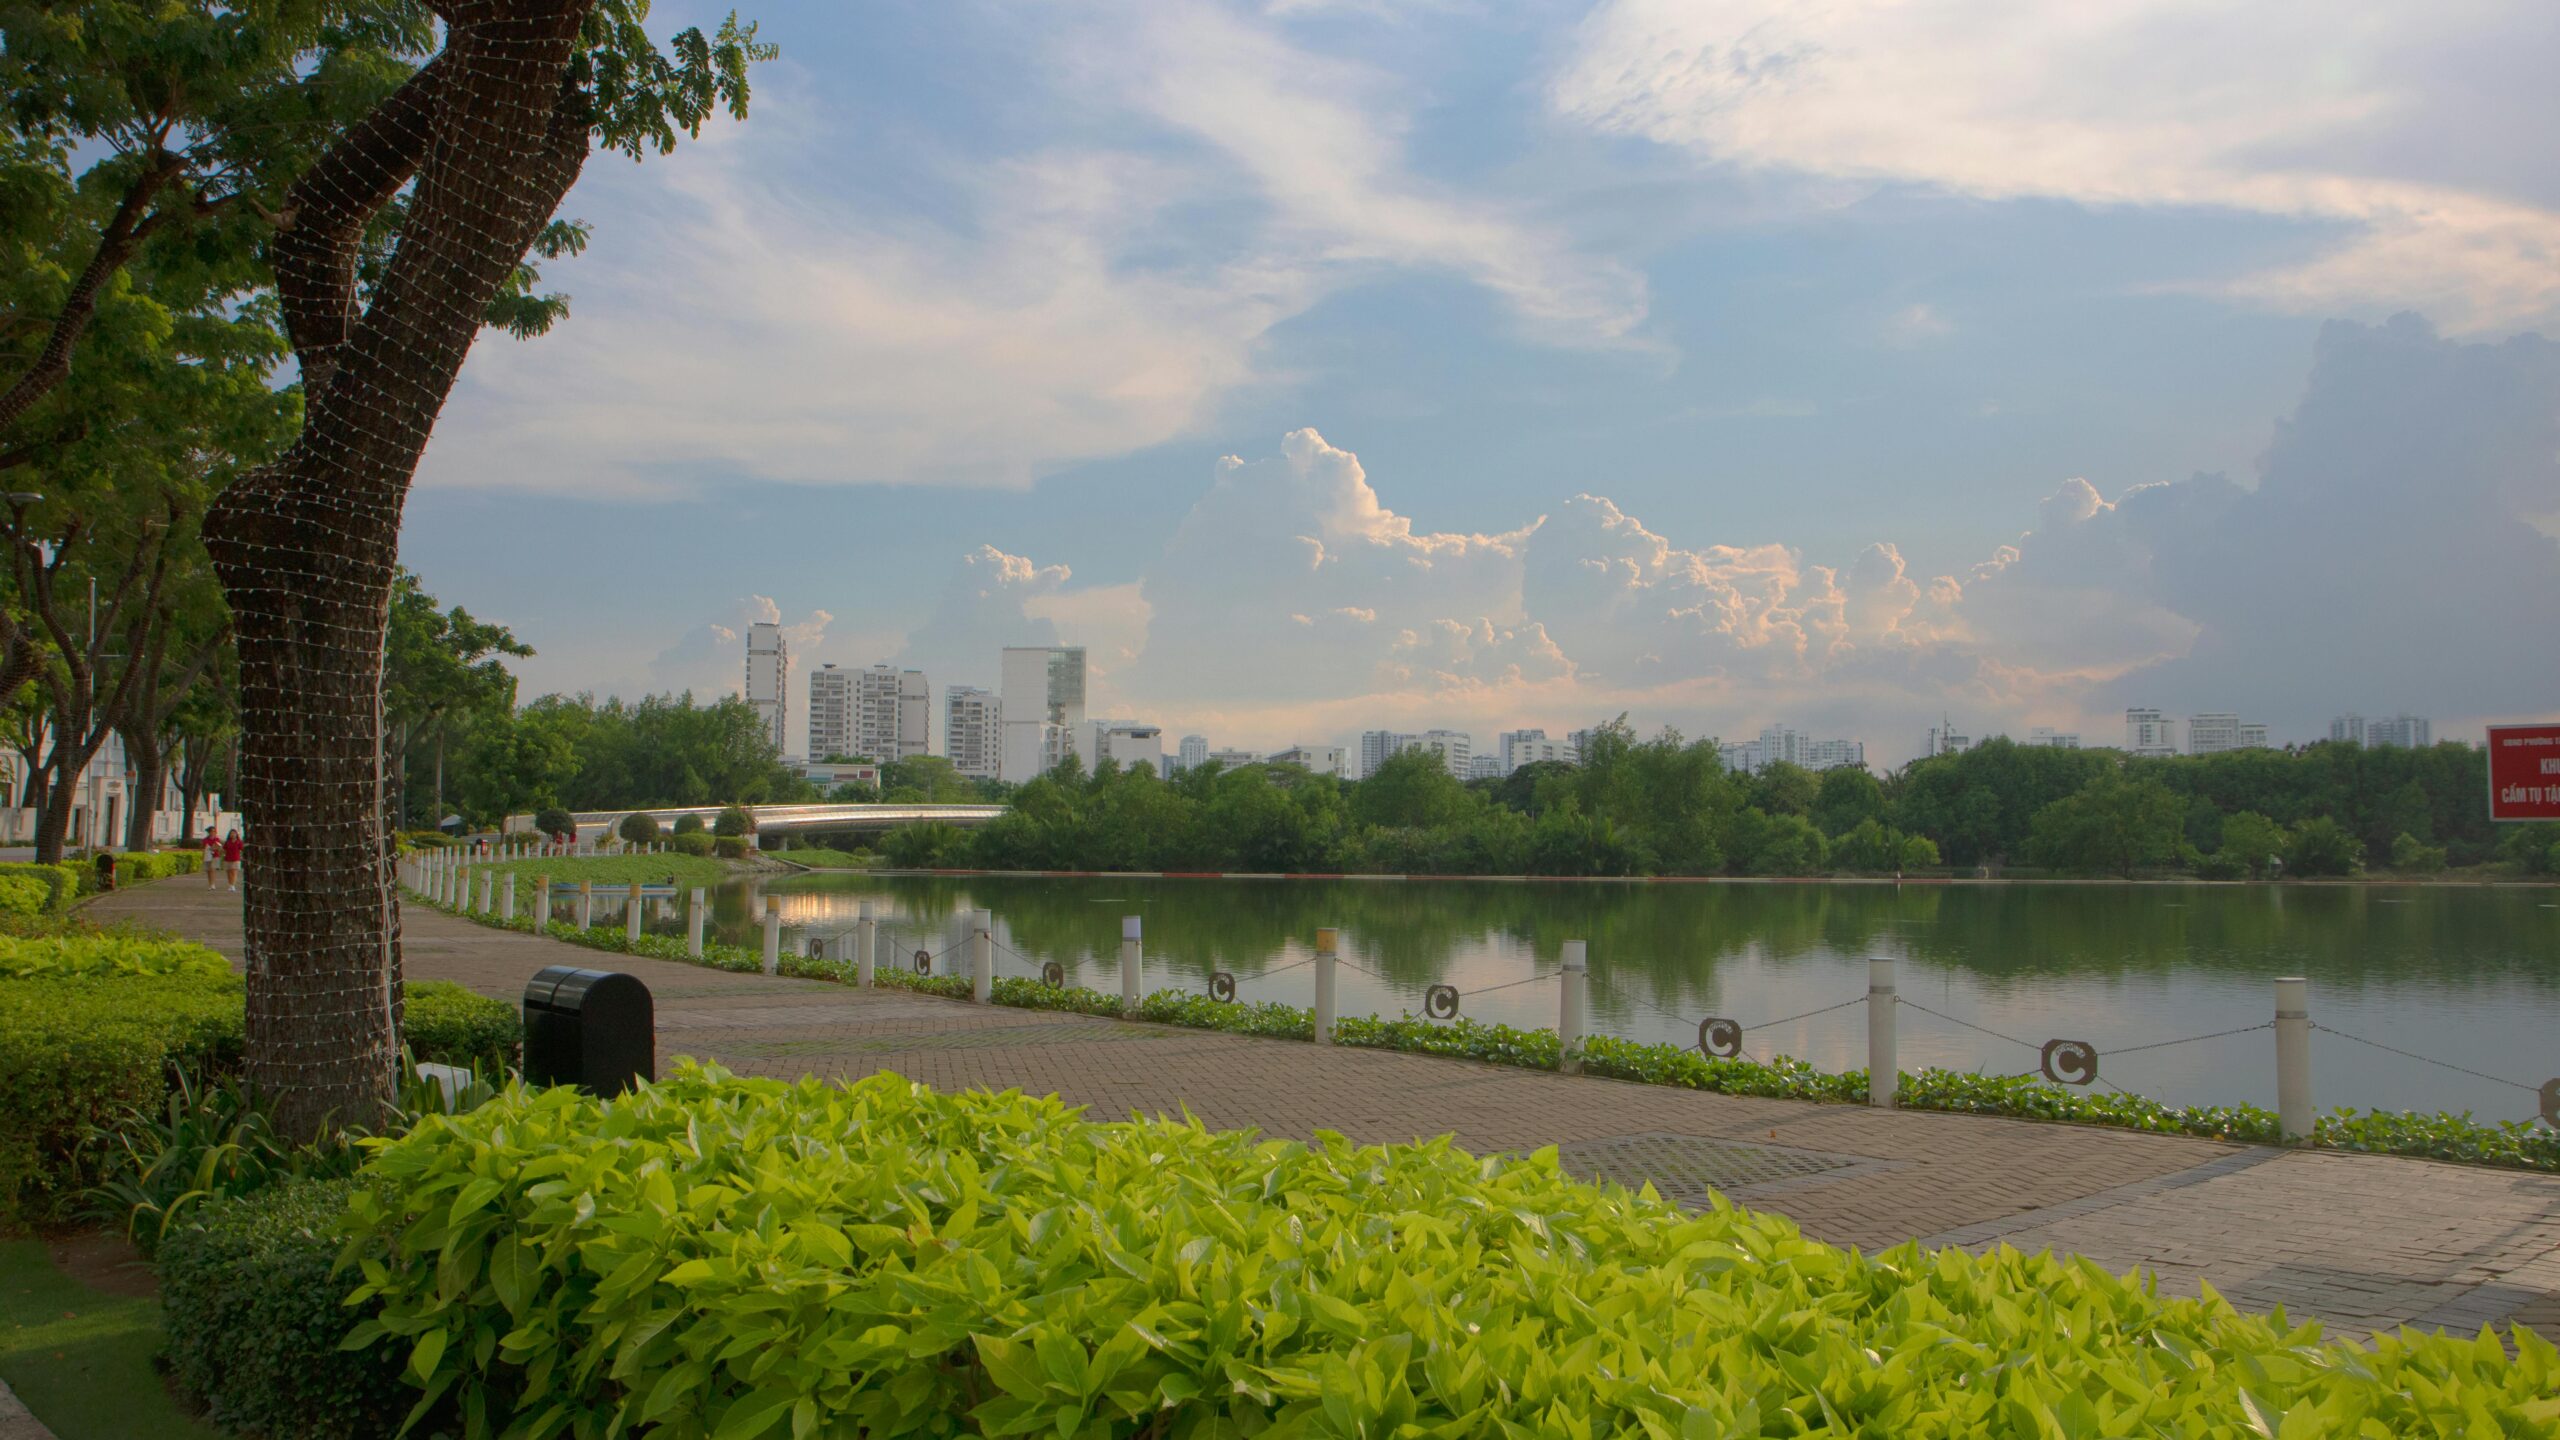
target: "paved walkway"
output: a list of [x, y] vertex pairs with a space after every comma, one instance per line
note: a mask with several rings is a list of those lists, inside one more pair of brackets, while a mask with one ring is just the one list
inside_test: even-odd
[[[1670, 1198], [1699, 1204], [1710, 1185], [1753, 1207], [1786, 1214], [1819, 1239], [1874, 1249], [1905, 1242], [2077, 1251], [2114, 1270], [2149, 1267], [2169, 1291], [2192, 1294], [2201, 1279], [2245, 1309], [2278, 1307], [2354, 1336], [2406, 1323], [2466, 1330], [2512, 1320], [2560, 1335], [2560, 1177], [2394, 1158], [2306, 1152], [2030, 1122], [1732, 1097], [1413, 1055], [1330, 1048], [726, 972], [580, 949], [413, 908], [406, 912], [405, 964], [412, 978], [446, 978], [510, 1002], [546, 963], [606, 964], [639, 976], [655, 994], [661, 1063], [688, 1054], [758, 1075], [851, 1077], [886, 1069], [933, 1084], [1054, 1092], [1100, 1117], [1188, 1111], [1207, 1123], [1305, 1139], [1321, 1127], [1370, 1143], [1449, 1135], [1479, 1153], [1557, 1145], [1569, 1168], [1630, 1183], [1649, 1178]], [[90, 912], [103, 921], [129, 916], [239, 955], [238, 898], [182, 877], [100, 898]]]

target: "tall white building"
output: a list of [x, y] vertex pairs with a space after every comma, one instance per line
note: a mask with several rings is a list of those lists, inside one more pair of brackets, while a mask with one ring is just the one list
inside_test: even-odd
[[2329, 740], [2361, 745], [2366, 744], [2366, 720], [2359, 714], [2351, 712], [2335, 717], [2330, 728]]
[[1542, 729], [1530, 728], [1503, 732], [1498, 737], [1498, 755], [1499, 773], [1506, 775], [1527, 764], [1543, 762], [1574, 762], [1578, 759], [1571, 741], [1549, 739]]
[[1383, 730], [1370, 730], [1361, 733], [1358, 744], [1359, 777], [1364, 778], [1377, 773], [1387, 758], [1395, 753], [1400, 736], [1395, 732]]
[[[1073, 751], [1075, 737], [1085, 723], [1086, 653], [1083, 647], [1006, 647], [1002, 654], [1001, 689], [1004, 742], [1001, 760], [1002, 779], [1018, 783], [1035, 778], [1056, 763], [1049, 756]], [[1053, 737], [1043, 727], [1058, 726], [1064, 737]]]
[[2259, 748], [2269, 748], [2269, 726], [2259, 722], [2242, 722], [2238, 728], [2238, 748], [2246, 749]]
[[943, 752], [958, 773], [971, 779], [992, 780], [1000, 776], [1003, 737], [1001, 700], [993, 693], [979, 687], [955, 685], [945, 688]]
[[1209, 743], [1205, 735], [1191, 734], [1182, 737], [1179, 743], [1178, 755], [1174, 765], [1177, 770], [1193, 768], [1206, 762], [1210, 751]]
[[1863, 741], [1817, 739], [1782, 724], [1765, 727], [1757, 740], [1719, 748], [1721, 757], [1729, 768], [1752, 773], [1783, 762], [1816, 771], [1847, 766], [1864, 767]]
[[902, 670], [882, 663], [854, 673], [853, 752], [885, 763], [921, 757], [929, 753], [930, 689], [927, 675], [919, 670]]
[[1246, 749], [1232, 748], [1208, 750], [1201, 763], [1216, 763], [1224, 771], [1262, 763], [1265, 757], [1259, 752]]
[[1344, 776], [1345, 750], [1341, 746], [1325, 744], [1301, 744], [1273, 753], [1269, 758], [1272, 763], [1299, 765], [1313, 774]]
[[2147, 708], [2128, 708], [2125, 713], [2125, 750], [2137, 756], [2167, 756], [2176, 754], [2175, 722], [2168, 720], [2161, 710]]
[[2188, 753], [2195, 755], [2213, 754], [2240, 748], [2241, 721], [2236, 713], [2216, 712], [2191, 715], [2188, 720]]
[[790, 664], [787, 643], [779, 623], [757, 622], [750, 625], [747, 637], [744, 692], [747, 702], [755, 710], [778, 753], [786, 750], [787, 693]]
[[1971, 735], [1954, 731], [1951, 719], [1942, 714], [1941, 725], [1929, 729], [1922, 753], [1923, 757], [1950, 756], [1964, 753], [1973, 747], [1975, 739]]
[[852, 756], [859, 753], [855, 736], [855, 714], [854, 673], [829, 663], [809, 675], [807, 759], [820, 763], [834, 756]]
[[2431, 744], [2431, 721], [2427, 718], [2404, 713], [2387, 719], [2378, 718], [2367, 722], [2365, 729], [2365, 743], [2376, 746], [2397, 746], [2407, 748], [2425, 748]]
[[2060, 732], [2052, 727], [2039, 726], [2032, 728], [2024, 742], [2025, 746], [2046, 748], [2081, 749], [2081, 736], [2072, 732]]
[[1491, 753], [1471, 755], [1466, 778], [1470, 780], [1488, 780], [1502, 778], [1505, 773], [1499, 756]]

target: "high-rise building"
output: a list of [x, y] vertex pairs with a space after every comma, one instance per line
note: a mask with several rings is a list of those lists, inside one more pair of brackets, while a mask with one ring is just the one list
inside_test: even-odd
[[2072, 732], [2060, 732], [2052, 727], [2038, 726], [2031, 729], [2023, 744], [2032, 747], [2075, 749], [2081, 748], [2081, 736]]
[[1231, 770], [1262, 763], [1265, 757], [1259, 752], [1241, 748], [1223, 748], [1208, 751], [1204, 757], [1202, 764], [1216, 763], [1222, 770]]
[[2241, 721], [2236, 713], [2215, 712], [2191, 715], [2187, 722], [2189, 755], [2201, 755], [2219, 753], [2240, 748]]
[[1499, 756], [1489, 753], [1473, 755], [1470, 760], [1467, 778], [1471, 780], [1486, 780], [1502, 778], [1505, 773]]
[[944, 713], [944, 754], [959, 774], [972, 779], [992, 780], [1000, 776], [1003, 735], [1001, 702], [995, 694], [979, 687], [955, 685], [946, 687]]
[[2242, 749], [2269, 748], [2269, 726], [2259, 722], [2242, 722], [2238, 728], [2237, 747]]
[[2333, 719], [2329, 734], [2330, 741], [2362, 745], [2366, 743], [2367, 726], [2364, 717], [2354, 712], [2348, 712]]
[[1506, 775], [1527, 764], [1546, 762], [1574, 763], [1577, 758], [1572, 741], [1548, 739], [1542, 729], [1531, 728], [1504, 732], [1498, 737], [1498, 755], [1499, 773]]
[[1301, 744], [1273, 753], [1269, 758], [1273, 764], [1292, 764], [1300, 766], [1312, 773], [1340, 777], [1344, 774], [1345, 752], [1342, 746], [1323, 744]]
[[829, 663], [809, 675], [808, 726], [808, 760], [822, 762], [837, 756], [851, 757], [860, 753], [855, 734], [855, 700], [854, 673]]
[[1435, 729], [1419, 733], [1368, 731], [1362, 733], [1360, 743], [1362, 778], [1375, 775], [1389, 757], [1408, 750], [1427, 750], [1437, 755], [1454, 779], [1466, 780], [1472, 773], [1472, 737], [1464, 732]]
[[750, 625], [747, 637], [744, 692], [747, 702], [755, 710], [777, 752], [786, 751], [787, 690], [790, 665], [787, 643], [779, 623], [757, 622]]
[[1973, 747], [1974, 738], [1968, 734], [1953, 731], [1951, 718], [1942, 715], [1941, 725], [1929, 728], [1922, 753], [1923, 757], [1950, 756], [1964, 753]]
[[2168, 756], [2176, 754], [2175, 723], [2167, 719], [2161, 710], [2150, 708], [2128, 708], [2125, 713], [2125, 750], [2136, 756]]
[[1192, 734], [1181, 738], [1175, 766], [1177, 770], [1188, 769], [1205, 763], [1210, 752], [1209, 742], [1204, 735]]
[[1123, 772], [1142, 766], [1161, 776], [1163, 772], [1163, 753], [1160, 727], [1121, 721], [1088, 721], [1078, 732], [1077, 751], [1088, 773], [1097, 771], [1104, 760], [1114, 761]]
[[2367, 722], [2365, 729], [2366, 743], [2376, 746], [2397, 746], [2405, 748], [2425, 748], [2431, 744], [2431, 721], [2427, 718], [2404, 713], [2387, 719], [2378, 718]]
[[1863, 742], [1847, 740], [1818, 740], [1781, 724], [1764, 728], [1757, 740], [1720, 747], [1720, 757], [1730, 769], [1754, 773], [1777, 763], [1792, 764], [1808, 770], [1823, 770], [1848, 766], [1864, 766]]
[[1019, 783], [1037, 777], [1056, 762], [1043, 760], [1057, 743], [1041, 727], [1058, 726], [1066, 732], [1065, 746], [1071, 754], [1075, 736], [1085, 723], [1086, 651], [1080, 647], [1006, 647], [1002, 653], [1001, 688], [1005, 741], [1002, 756], [1002, 779]]
[[918, 670], [901, 670], [884, 663], [854, 673], [853, 729], [854, 753], [885, 763], [921, 757], [929, 753], [930, 688], [926, 674]]

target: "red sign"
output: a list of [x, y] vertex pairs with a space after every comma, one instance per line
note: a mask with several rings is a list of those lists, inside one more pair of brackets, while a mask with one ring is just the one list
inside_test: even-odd
[[2560, 723], [2516, 726], [2491, 726], [2487, 732], [2491, 821], [2531, 821], [2560, 820]]

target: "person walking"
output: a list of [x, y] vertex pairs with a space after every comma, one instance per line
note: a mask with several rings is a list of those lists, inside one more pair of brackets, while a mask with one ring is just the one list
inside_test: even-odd
[[207, 879], [208, 891], [219, 888], [223, 863], [224, 846], [217, 826], [209, 825], [201, 843], [202, 855], [202, 867]]
[[235, 826], [223, 843], [222, 856], [230, 890], [234, 892], [238, 890], [245, 847], [241, 833]]

